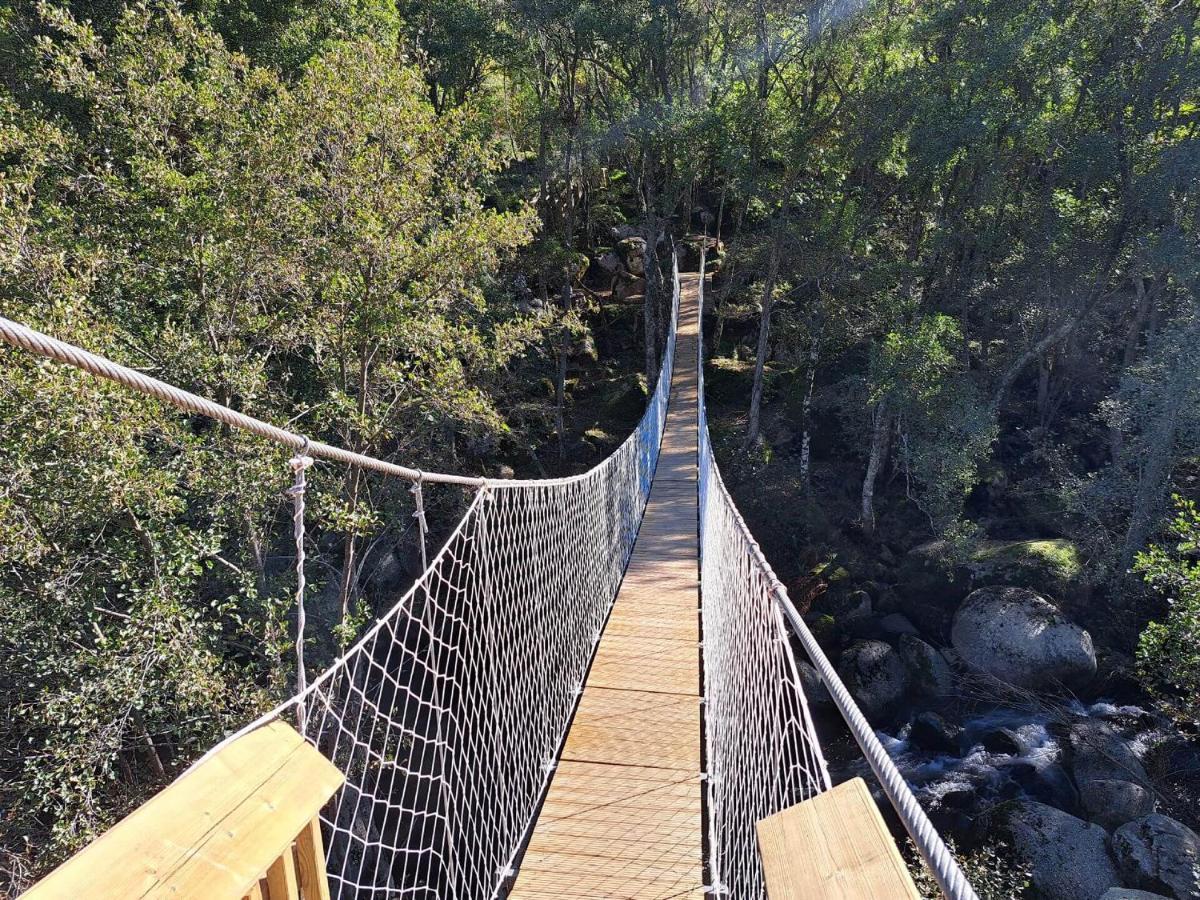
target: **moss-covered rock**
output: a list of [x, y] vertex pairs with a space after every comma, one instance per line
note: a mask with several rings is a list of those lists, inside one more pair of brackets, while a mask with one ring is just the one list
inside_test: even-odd
[[1054, 600], [1076, 600], [1087, 590], [1082, 557], [1077, 545], [1065, 539], [983, 540], [964, 554], [956, 553], [943, 541], [928, 542], [910, 550], [899, 567], [897, 589], [904, 611], [922, 630], [934, 635], [943, 633], [958, 604], [965, 595], [976, 588], [998, 585], [1025, 587]]
[[1032, 539], [1015, 541], [984, 541], [971, 553], [966, 565], [975, 585], [998, 584], [1015, 584], [1045, 593], [1060, 595], [1071, 593], [1078, 589], [1084, 573], [1083, 561], [1078, 547], [1066, 539]]

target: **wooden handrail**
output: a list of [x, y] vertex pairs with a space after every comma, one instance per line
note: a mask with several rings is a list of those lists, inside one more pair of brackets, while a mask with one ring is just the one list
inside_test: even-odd
[[153, 897], [216, 900], [329, 900], [318, 811], [342, 784], [344, 775], [287, 724], [275, 721], [240, 737], [188, 772], [43, 879], [22, 896], [28, 900], [126, 900]]
[[917, 900], [921, 897], [864, 781], [858, 777], [756, 823], [768, 898], [774, 900]]

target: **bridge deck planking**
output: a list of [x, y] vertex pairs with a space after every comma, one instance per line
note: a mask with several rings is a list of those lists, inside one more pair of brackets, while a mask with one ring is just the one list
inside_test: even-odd
[[676, 354], [666, 426], [650, 497], [629, 565], [594, 660], [560, 760], [510, 896], [519, 900], [610, 898], [658, 900], [703, 896], [701, 789], [700, 677], [697, 510], [697, 405], [698, 275], [682, 275]]

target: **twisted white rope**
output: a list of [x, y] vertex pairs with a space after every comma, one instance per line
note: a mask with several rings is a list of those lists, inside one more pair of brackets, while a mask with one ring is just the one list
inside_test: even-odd
[[291, 432], [174, 386], [0, 316], [0, 339], [12, 346], [73, 366], [92, 375], [110, 380], [183, 409], [250, 432], [296, 450], [304, 448], [309, 455], [332, 461], [361, 467], [413, 481], [420, 476], [429, 481], [475, 487], [485, 483], [488, 479], [438, 473], [425, 473], [317, 441], [310, 442], [302, 435]]
[[427, 551], [427, 532], [428, 528], [423, 499], [422, 483], [424, 475], [419, 469], [418, 474], [410, 488], [410, 492], [414, 495], [415, 510], [412, 515], [417, 522], [419, 535], [422, 572], [428, 568]]
[[[297, 672], [297, 693], [303, 693], [307, 688], [307, 678], [305, 662], [306, 615], [305, 598], [306, 583], [305, 566], [305, 526], [304, 522], [306, 482], [306, 471], [315, 461], [304, 452], [310, 443], [305, 439], [302, 449], [288, 462], [294, 474], [294, 485], [286, 492], [293, 500], [293, 529], [296, 552], [295, 567], [297, 582], [295, 597], [297, 613], [297, 633], [295, 645]], [[298, 711], [298, 722], [302, 732], [305, 726], [305, 712], [301, 707]]]

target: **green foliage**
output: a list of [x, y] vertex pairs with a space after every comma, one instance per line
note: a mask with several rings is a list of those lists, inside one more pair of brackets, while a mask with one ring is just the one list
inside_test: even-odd
[[1200, 724], [1200, 509], [1194, 501], [1175, 496], [1176, 515], [1169, 525], [1169, 531], [1178, 541], [1171, 547], [1156, 545], [1137, 555], [1134, 570], [1165, 599], [1167, 606], [1165, 617], [1149, 623], [1139, 639], [1137, 661], [1145, 683], [1176, 717], [1193, 725]]
[[[1033, 896], [1031, 868], [1003, 841], [989, 842], [969, 852], [958, 852], [951, 839], [947, 844], [962, 868], [967, 879], [982, 900], [1024, 900]], [[928, 900], [939, 900], [943, 895], [930, 870], [920, 861], [915, 848], [909, 841], [910, 869], [915, 885], [922, 896]]]
[[[255, 414], [376, 456], [460, 470], [482, 465], [478, 448], [511, 438], [504, 407], [524, 394], [522, 369], [547, 324], [503, 291], [497, 275], [532, 234], [534, 214], [519, 202], [499, 212], [487, 200], [506, 155], [465, 109], [439, 115], [425, 99], [422, 76], [389, 46], [325, 17], [320, 29], [344, 39], [318, 41], [291, 79], [235, 53], [202, 21], [232, 14], [227, 6], [198, 18], [168, 5], [134, 6], [95, 26], [48, 5], [36, 25], [39, 64], [24, 95], [0, 91], [0, 313]], [[20, 353], [0, 357], [0, 638], [3, 759], [0, 764], [1, 835], [12, 867], [43, 869], [102, 830], [216, 740], [273, 703], [289, 688], [290, 524], [280, 493], [289, 480], [284, 452]], [[375, 543], [404, 548], [411, 508], [405, 485], [371, 483], [355, 471], [320, 468], [310, 478], [313, 667], [320, 666], [376, 612], [364, 591], [366, 553]]]
[[958, 324], [951, 316], [937, 314], [921, 318], [914, 326], [887, 333], [872, 360], [870, 372], [870, 403], [883, 404], [895, 419], [899, 443], [899, 459], [909, 483], [908, 496], [926, 513], [936, 533], [943, 534], [957, 522], [965, 496], [976, 482], [979, 464], [995, 437], [995, 428], [972, 382], [958, 375], [954, 352], [963, 340]]

